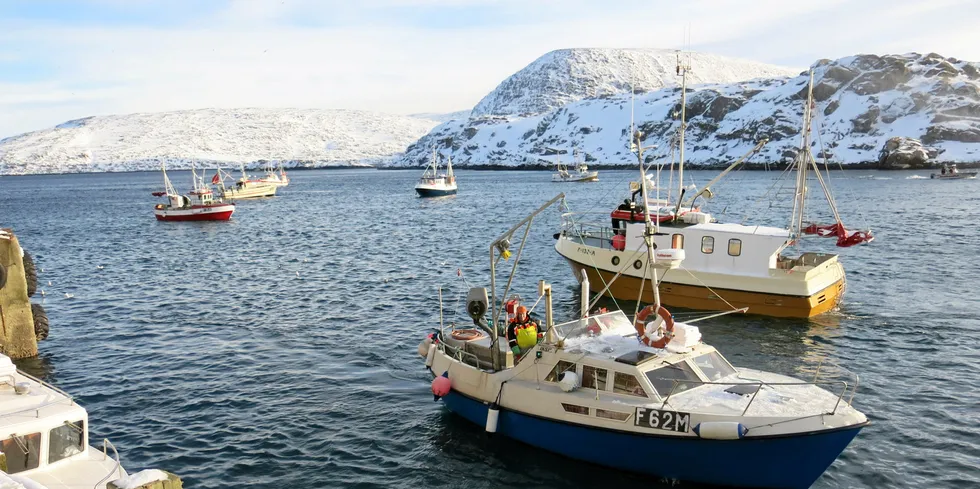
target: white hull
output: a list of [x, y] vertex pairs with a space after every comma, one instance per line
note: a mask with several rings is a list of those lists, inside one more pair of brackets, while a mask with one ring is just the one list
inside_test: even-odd
[[552, 175], [552, 181], [555, 183], [584, 182], [598, 181], [598, 171], [595, 172], [590, 172], [582, 174], [574, 174], [562, 175], [558, 174]]
[[275, 196], [278, 189], [278, 185], [270, 184], [258, 184], [250, 182], [243, 186], [226, 188], [221, 191], [221, 197], [226, 200], [237, 199], [260, 198]]

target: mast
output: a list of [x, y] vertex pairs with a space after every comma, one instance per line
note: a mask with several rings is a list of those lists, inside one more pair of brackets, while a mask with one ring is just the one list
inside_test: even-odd
[[451, 160], [451, 156], [450, 154], [447, 158], [447, 183], [452, 183], [454, 177]]
[[165, 186], [165, 190], [168, 196], [178, 195], [170, 180], [166, 172], [165, 163], [161, 162], [161, 167], [164, 179]]
[[[681, 198], [684, 187], [683, 175], [684, 163], [684, 141], [686, 126], [686, 74], [690, 66], [681, 62], [681, 55], [678, 50], [677, 57], [677, 64], [676, 66], [677, 74], [681, 76], [681, 102], [680, 125], [679, 150], [678, 183], [678, 199]], [[641, 165], [641, 173], [642, 171], [642, 163]]]
[[794, 161], [797, 170], [793, 212], [790, 225], [791, 239], [797, 241], [802, 234], [807, 191], [806, 187], [807, 177], [811, 159], [810, 148], [811, 142], [810, 138], [812, 110], [813, 73], [811, 69], [806, 103], [803, 114], [803, 128], [800, 143], [800, 149]]
[[640, 183], [643, 197], [645, 212], [644, 211], [645, 221], [644, 241], [647, 248], [647, 253], [648, 267], [653, 271], [652, 284], [655, 307], [659, 309], [661, 304], [658, 283], [658, 273], [656, 267], [652, 265], [656, 262], [654, 250], [655, 246], [653, 237], [659, 232], [659, 218], [656, 225], [653, 224], [650, 217], [650, 210], [648, 196], [647, 180], [643, 163], [643, 157], [642, 134], [639, 130], [634, 133], [635, 143], [630, 146], [636, 150], [640, 173]]

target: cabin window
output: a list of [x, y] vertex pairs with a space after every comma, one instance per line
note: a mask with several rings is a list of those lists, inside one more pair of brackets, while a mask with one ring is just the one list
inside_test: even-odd
[[13, 436], [4, 440], [0, 444], [2, 451], [6, 456], [7, 468], [6, 472], [11, 474], [37, 468], [39, 463], [41, 433], [34, 433], [29, 435]]
[[554, 382], [558, 382], [561, 378], [561, 374], [566, 371], [570, 371], [575, 372], [576, 368], [576, 364], [571, 362], [563, 361], [559, 361], [545, 379], [545, 381]]
[[681, 234], [673, 234], [671, 241], [671, 247], [674, 249], [684, 249], [684, 236]]
[[607, 370], [589, 366], [583, 366], [582, 386], [583, 388], [596, 389], [601, 391], [605, 390], [607, 375]]
[[728, 246], [728, 254], [732, 256], [739, 256], [741, 253], [742, 243], [740, 239], [730, 239]]
[[631, 415], [631, 413], [618, 412], [614, 411], [610, 411], [596, 408], [595, 417], [603, 418], [612, 419], [620, 421], [626, 421]]
[[714, 245], [714, 238], [710, 236], [706, 236], [702, 238], [701, 252], [705, 254], [709, 254], [713, 253]]
[[708, 380], [713, 382], [735, 373], [735, 369], [717, 352], [711, 352], [699, 356], [694, 359], [694, 363], [702, 372]]
[[614, 387], [613, 391], [616, 393], [640, 397], [649, 397], [635, 376], [618, 372], [614, 373]]
[[562, 403], [563, 409], [567, 412], [578, 414], [589, 415], [589, 408], [587, 407], [570, 404], [566, 403]]
[[660, 396], [665, 397], [672, 394], [677, 394], [698, 386], [700, 381], [698, 376], [685, 360], [674, 364], [669, 364], [663, 367], [647, 372], [647, 376]]
[[71, 423], [67, 422], [63, 425], [51, 430], [49, 436], [49, 446], [48, 463], [52, 463], [72, 456], [82, 452], [84, 449], [84, 441], [83, 437], [84, 429], [84, 421], [79, 420]]

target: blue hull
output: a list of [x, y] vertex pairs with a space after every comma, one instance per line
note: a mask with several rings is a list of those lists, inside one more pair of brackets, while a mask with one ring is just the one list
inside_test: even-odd
[[457, 193], [457, 189], [449, 190], [443, 190], [425, 189], [415, 188], [420, 197], [437, 197], [442, 196], [453, 195]]
[[[758, 439], [726, 440], [682, 439], [652, 435], [648, 436], [585, 427], [541, 418], [501, 409], [496, 432], [528, 444], [572, 458], [617, 469], [686, 481], [727, 486], [779, 488], [808, 488], [820, 477], [865, 425], [814, 434]], [[488, 408], [486, 404], [453, 391], [442, 399], [450, 410], [480, 426], [485, 426]]]

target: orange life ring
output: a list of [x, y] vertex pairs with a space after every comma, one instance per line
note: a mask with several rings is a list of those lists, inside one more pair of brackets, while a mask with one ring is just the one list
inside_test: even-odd
[[[649, 305], [640, 311], [637, 315], [634, 321], [634, 326], [641, 341], [645, 344], [654, 348], [663, 348], [669, 343], [673, 336], [674, 322], [671, 314], [661, 305], [658, 309], [653, 305]], [[663, 336], [659, 338], [651, 338], [646, 331], [646, 320], [654, 311], [664, 320], [665, 324], [664, 328], [665, 332]]]
[[458, 329], [452, 331], [451, 335], [453, 339], [461, 341], [469, 341], [481, 338], [485, 335], [481, 331], [474, 329]]

